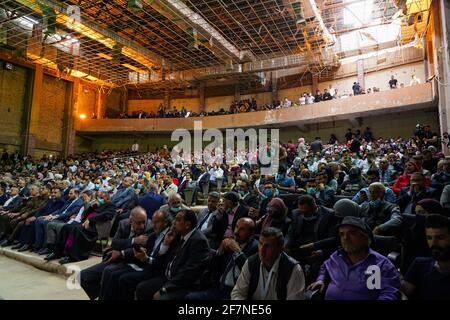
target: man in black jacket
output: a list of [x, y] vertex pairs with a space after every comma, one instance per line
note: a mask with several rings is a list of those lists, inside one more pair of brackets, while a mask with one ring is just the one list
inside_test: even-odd
[[204, 272], [211, 254], [211, 251], [206, 238], [201, 232], [196, 229], [197, 223], [197, 218], [195, 213], [190, 210], [182, 210], [177, 215], [173, 223], [173, 230], [180, 238], [175, 247], [164, 272], [153, 278], [138, 285], [136, 292], [136, 298], [139, 300], [181, 300], [191, 291], [195, 289], [195, 285], [200, 276]]
[[122, 269], [128, 269], [128, 265], [119, 263], [133, 256], [133, 245], [144, 246], [148, 241], [150, 232], [152, 231], [152, 224], [147, 218], [145, 210], [140, 207], [135, 207], [131, 212], [129, 219], [121, 221], [118, 229], [112, 241], [111, 248], [104, 257], [103, 262], [86, 269], [81, 272], [81, 285], [91, 300], [98, 298], [102, 300], [101, 290], [101, 284], [105, 282], [105, 274], [117, 272]]
[[287, 251], [293, 258], [299, 261], [305, 271], [305, 275], [308, 283], [317, 277], [321, 264], [331, 253], [331, 251], [325, 250], [318, 250], [311, 253], [305, 254], [301, 251], [297, 250], [300, 246], [314, 242], [334, 236], [336, 231], [337, 220], [332, 210], [322, 206], [318, 206], [312, 196], [308, 195], [303, 195], [299, 197], [298, 203], [299, 209], [292, 211], [292, 222], [289, 228], [285, 243]]
[[227, 192], [224, 196], [224, 209], [218, 209], [218, 218], [215, 222], [212, 229], [213, 234], [217, 235], [217, 241], [221, 242], [223, 238], [232, 237], [237, 222], [240, 218], [248, 216], [249, 209], [238, 201], [240, 201], [238, 193], [233, 192]]
[[242, 218], [238, 220], [234, 233], [234, 238], [229, 238], [223, 239], [208, 269], [211, 271], [210, 275], [211, 287], [203, 291], [193, 292], [189, 293], [185, 298], [187, 300], [216, 300], [220, 299], [229, 300], [231, 292], [238, 278], [242, 268], [248, 257], [256, 253], [258, 249], [258, 241], [254, 238], [255, 230], [255, 224], [253, 220], [249, 218]]
[[435, 189], [431, 188], [427, 188], [425, 185], [425, 178], [423, 174], [418, 172], [416, 172], [411, 175], [410, 180], [410, 187], [402, 188], [401, 193], [396, 203], [400, 206], [401, 213], [415, 214], [415, 208], [418, 202], [424, 199], [434, 199], [439, 200], [438, 194]]

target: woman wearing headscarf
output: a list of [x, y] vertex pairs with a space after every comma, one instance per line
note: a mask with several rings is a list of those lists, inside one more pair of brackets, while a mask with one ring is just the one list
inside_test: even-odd
[[288, 209], [281, 198], [276, 197], [271, 199], [267, 206], [267, 213], [262, 218], [257, 221], [256, 226], [256, 233], [259, 234], [264, 230], [270, 227], [278, 228], [286, 236], [291, 220], [287, 216]]

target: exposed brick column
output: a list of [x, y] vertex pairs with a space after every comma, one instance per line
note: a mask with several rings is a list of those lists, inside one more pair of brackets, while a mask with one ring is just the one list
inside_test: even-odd
[[33, 156], [35, 152], [36, 144], [36, 136], [38, 132], [39, 128], [39, 117], [41, 105], [41, 99], [43, 83], [43, 78], [44, 74], [42, 65], [36, 64], [33, 77], [31, 105], [29, 111], [28, 124], [26, 132], [25, 145], [24, 149], [26, 154]]

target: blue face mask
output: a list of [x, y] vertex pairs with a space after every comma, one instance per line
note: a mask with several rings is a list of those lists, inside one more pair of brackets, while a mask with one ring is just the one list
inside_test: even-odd
[[370, 205], [374, 207], [378, 207], [382, 204], [382, 200], [380, 199], [375, 199], [377, 200], [372, 200], [370, 201]]
[[311, 195], [315, 195], [317, 191], [316, 188], [310, 188], [312, 187], [308, 188], [307, 189], [307, 193]]
[[98, 198], [98, 202], [100, 206], [105, 204], [105, 200], [101, 198]]
[[181, 207], [176, 207], [178, 208], [173, 207], [169, 209], [171, 210], [170, 211], [174, 213], [177, 213], [181, 211]]
[[272, 198], [274, 196], [274, 192], [272, 188], [269, 188], [265, 189], [263, 193], [265, 197], [266, 196], [268, 198]]

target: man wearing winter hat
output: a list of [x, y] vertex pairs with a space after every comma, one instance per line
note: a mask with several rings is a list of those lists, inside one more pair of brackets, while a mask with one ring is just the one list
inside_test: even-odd
[[233, 233], [237, 222], [240, 218], [244, 217], [248, 217], [249, 208], [239, 203], [239, 199], [240, 201], [239, 195], [235, 192], [228, 192], [223, 196], [224, 202], [224, 209], [218, 209], [218, 218], [213, 226], [213, 232], [217, 234], [219, 238], [226, 238], [233, 237]]
[[312, 284], [307, 288], [310, 290], [319, 290], [325, 293], [325, 300], [397, 300], [401, 298], [400, 287], [400, 275], [393, 264], [385, 257], [369, 248], [372, 240], [372, 232], [362, 219], [356, 217], [346, 216], [339, 226], [339, 235], [342, 247], [333, 253], [330, 258], [323, 263], [317, 281]]

